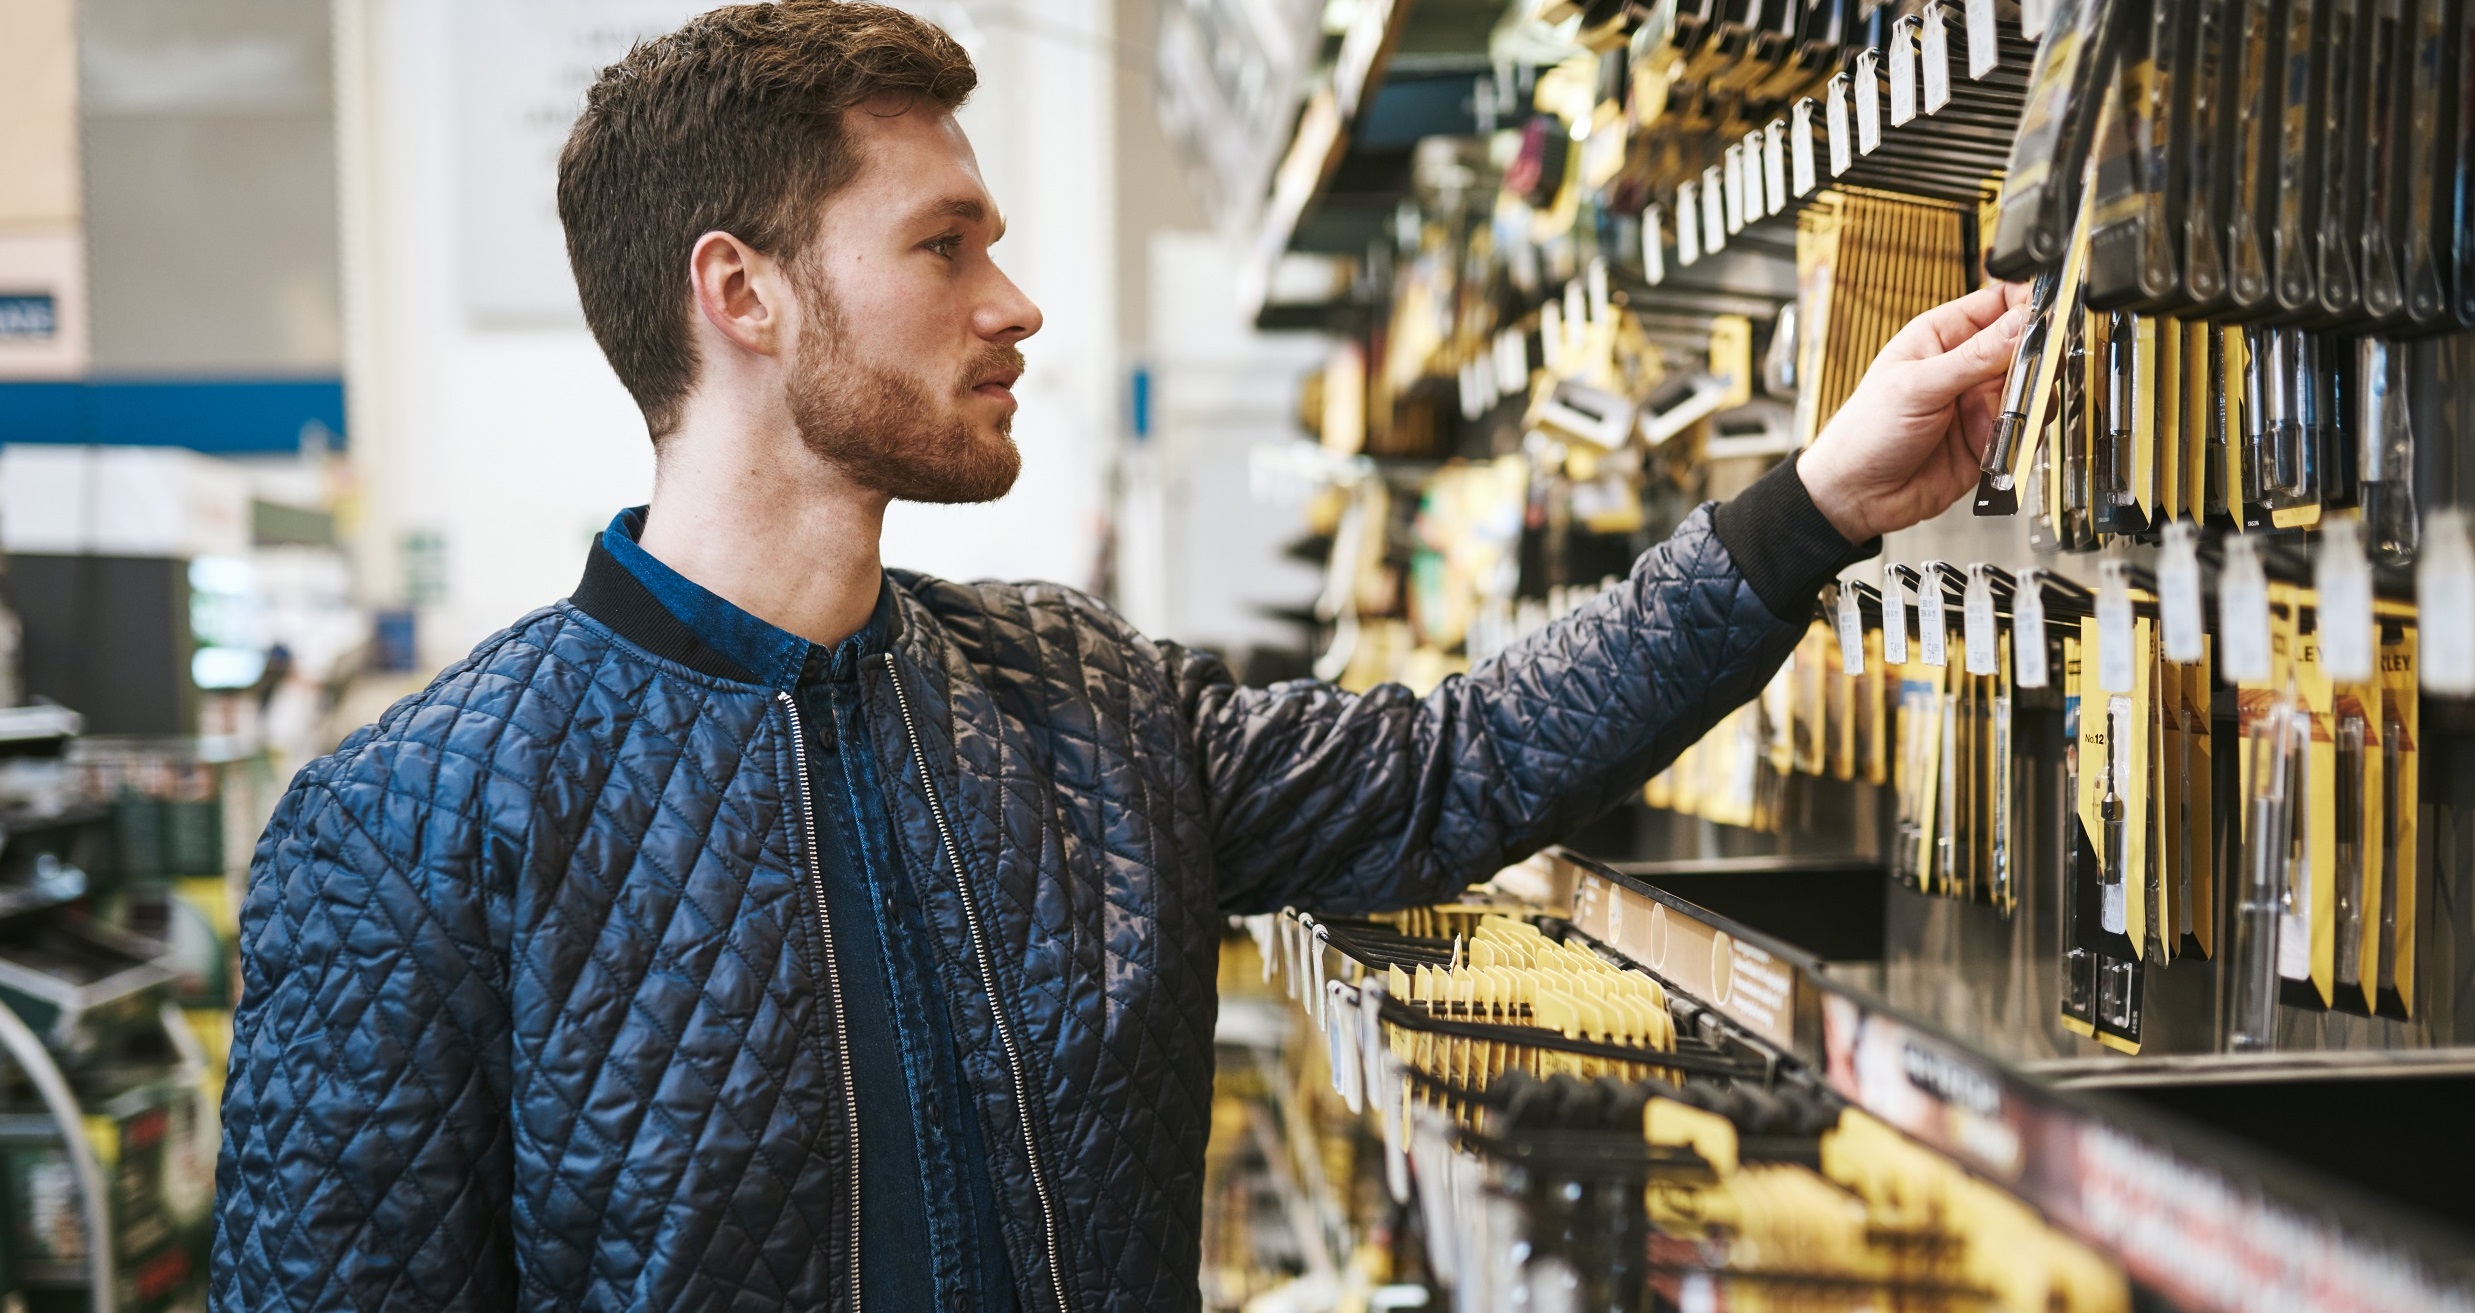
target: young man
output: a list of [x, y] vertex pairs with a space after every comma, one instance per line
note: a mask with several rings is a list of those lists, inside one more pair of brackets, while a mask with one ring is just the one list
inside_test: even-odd
[[788, 0], [713, 11], [603, 73], [560, 161], [559, 200], [585, 314], [658, 445], [652, 504], [614, 519], [571, 598], [521, 619], [297, 777], [258, 847], [242, 924], [245, 982], [226, 1097], [212, 1291], [218, 1309], [1183, 1309], [1197, 1304], [1201, 1169], [1211, 1084], [1215, 957], [1226, 914], [1297, 906], [1352, 912], [1442, 900], [1616, 803], [1766, 680], [1804, 631], [1821, 582], [1971, 486], [1991, 396], [2018, 330], [2017, 294], [1989, 288], [1911, 324], [1815, 447], [1728, 505], [1698, 510], [1608, 595], [1422, 700], [1395, 686], [1356, 696], [1311, 683], [1241, 690], [1211, 658], [1135, 634], [1098, 602], [1056, 585], [957, 584], [880, 568], [879, 526], [890, 499], [968, 503], [1003, 496], [1015, 476], [1012, 388], [1040, 314], [990, 259], [1005, 224], [952, 113], [976, 82], [965, 53], [934, 27], [876, 5]]

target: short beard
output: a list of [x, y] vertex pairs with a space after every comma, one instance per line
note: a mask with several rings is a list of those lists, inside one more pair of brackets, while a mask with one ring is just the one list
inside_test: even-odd
[[985, 503], [1004, 497], [1018, 477], [1022, 459], [1010, 436], [1011, 418], [1000, 421], [993, 442], [955, 412], [953, 404], [994, 373], [1022, 367], [1022, 353], [1010, 344], [992, 345], [973, 361], [947, 398], [935, 398], [920, 378], [859, 360], [845, 322], [831, 296], [806, 277], [796, 277], [810, 329], [802, 334], [786, 396], [791, 414], [808, 449], [860, 485], [895, 500], [944, 504]]

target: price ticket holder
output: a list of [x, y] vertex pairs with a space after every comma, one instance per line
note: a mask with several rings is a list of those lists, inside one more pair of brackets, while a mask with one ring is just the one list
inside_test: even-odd
[[1590, 859], [1554, 849], [1555, 885], [1570, 880], [1572, 928], [1719, 1014], [1749, 1035], [1818, 1070], [1837, 1094], [2042, 1211], [2050, 1220], [2117, 1259], [2134, 1280], [2183, 1309], [2237, 1311], [2271, 1307], [2361, 1311], [2409, 1308], [2475, 1310], [2475, 1286], [2463, 1274], [2464, 1243], [2340, 1186], [2266, 1163], [2212, 1135], [2098, 1095], [2056, 1088], [1828, 976], [1819, 959]]

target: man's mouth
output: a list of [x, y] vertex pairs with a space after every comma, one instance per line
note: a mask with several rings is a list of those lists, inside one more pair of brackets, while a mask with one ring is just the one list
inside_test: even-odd
[[1010, 401], [1014, 399], [1013, 388], [1021, 374], [1021, 370], [1008, 370], [988, 377], [976, 384], [972, 390], [975, 394]]

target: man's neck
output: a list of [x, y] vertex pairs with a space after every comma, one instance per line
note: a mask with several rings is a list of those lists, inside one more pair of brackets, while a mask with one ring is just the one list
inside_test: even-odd
[[768, 459], [743, 441], [683, 442], [683, 433], [665, 441], [641, 546], [675, 572], [763, 621], [828, 647], [862, 629], [873, 613], [882, 584], [879, 544], [886, 501], [800, 451]]

